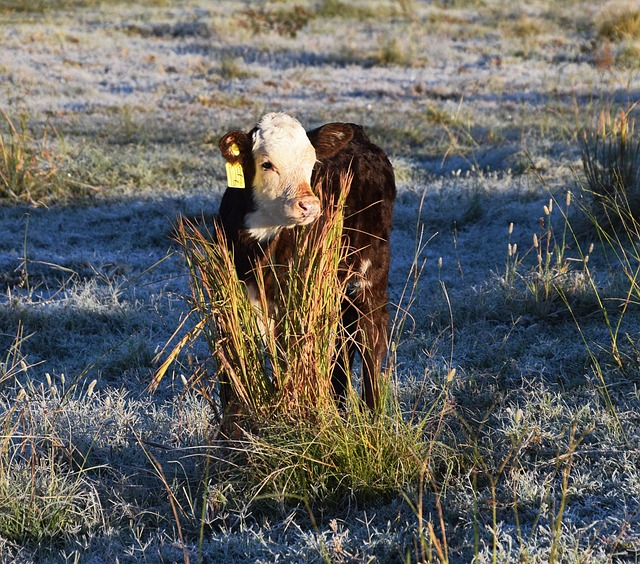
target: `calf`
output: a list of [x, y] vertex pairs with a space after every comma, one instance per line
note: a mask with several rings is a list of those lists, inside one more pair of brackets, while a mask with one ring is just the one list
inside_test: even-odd
[[347, 256], [348, 269], [358, 274], [347, 287], [348, 296], [342, 305], [343, 323], [348, 354], [339, 356], [332, 378], [333, 390], [340, 400], [344, 399], [354, 357], [357, 351], [362, 358], [362, 395], [370, 409], [377, 409], [380, 397], [380, 378], [383, 360], [387, 350], [387, 283], [390, 257], [389, 240], [396, 189], [392, 165], [382, 150], [370, 142], [360, 125], [331, 123], [307, 133], [296, 119], [282, 113], [271, 113], [262, 117], [256, 127], [249, 133], [233, 130], [221, 138], [219, 145], [227, 164], [229, 185], [222, 198], [218, 220], [225, 234], [227, 244], [233, 249], [235, 264], [239, 277], [247, 282], [251, 295], [252, 269], [267, 256], [286, 257], [291, 254], [291, 230], [313, 222], [321, 213], [321, 202], [311, 188], [321, 183], [321, 192], [331, 198], [341, 191], [340, 173], [352, 172], [352, 180], [345, 204], [343, 237], [350, 250]]

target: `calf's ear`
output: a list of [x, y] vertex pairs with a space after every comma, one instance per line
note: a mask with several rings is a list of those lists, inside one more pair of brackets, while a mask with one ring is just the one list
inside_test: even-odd
[[237, 130], [233, 130], [222, 137], [219, 142], [219, 147], [224, 158], [231, 164], [241, 163], [245, 158], [251, 154], [251, 142], [249, 136], [244, 132]]
[[350, 125], [342, 123], [331, 123], [306, 133], [310, 140], [316, 151], [316, 158], [320, 161], [333, 156], [346, 146], [353, 137], [354, 133], [353, 129]]

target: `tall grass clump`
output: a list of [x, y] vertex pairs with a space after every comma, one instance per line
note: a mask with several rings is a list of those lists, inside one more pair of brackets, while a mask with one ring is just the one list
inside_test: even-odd
[[593, 203], [591, 213], [599, 226], [609, 229], [614, 229], [620, 225], [619, 205], [625, 206], [634, 218], [640, 218], [640, 168], [638, 160], [640, 156], [640, 143], [635, 131], [635, 121], [629, 117], [629, 112], [622, 111], [615, 119], [602, 111], [595, 133], [582, 133], [582, 160], [587, 192]]
[[316, 12], [319, 17], [328, 18], [338, 17], [343, 18], [348, 18], [360, 20], [372, 19], [380, 10], [374, 10], [368, 7], [365, 7], [354, 5], [354, 3], [344, 2], [340, 0], [323, 0], [316, 9]]
[[[583, 189], [588, 201], [580, 207], [590, 232], [595, 234], [594, 239], [599, 240], [611, 266], [612, 278], [616, 286], [623, 289], [622, 294], [606, 301], [617, 306], [611, 314], [605, 306], [605, 301], [601, 300], [601, 308], [611, 339], [611, 354], [619, 368], [634, 364], [625, 358], [620, 346], [620, 336], [627, 310], [640, 300], [640, 243], [640, 142], [635, 130], [635, 122], [629, 115], [632, 109], [622, 112], [614, 119], [603, 112], [600, 117], [598, 128], [594, 134], [583, 134], [582, 156], [585, 183]], [[595, 282], [591, 284], [595, 292], [599, 294], [598, 286]]]
[[[364, 500], [404, 491], [431, 467], [428, 448], [436, 443], [425, 440], [427, 426], [433, 422], [433, 415], [406, 421], [390, 390], [391, 366], [383, 377], [381, 408], [374, 415], [351, 388], [343, 409], [339, 409], [332, 392], [331, 378], [334, 366], [346, 352], [339, 337], [344, 331], [340, 315], [348, 281], [357, 275], [344, 266], [349, 250], [343, 243], [343, 209], [351, 178], [344, 177], [339, 201], [325, 202], [323, 215], [316, 223], [293, 233], [294, 250], [290, 263], [280, 264], [276, 256], [254, 270], [256, 288], [248, 288], [237, 276], [232, 255], [223, 240], [223, 233], [201, 233], [195, 225], [182, 221], [177, 228], [177, 239], [185, 257], [191, 283], [190, 304], [197, 323], [172, 350], [156, 375], [156, 384], [187, 344], [203, 336], [216, 369], [192, 377], [192, 383], [217, 406], [223, 408], [222, 428], [232, 450], [245, 461], [231, 467], [231, 474], [250, 499], [312, 504], [332, 502], [339, 506], [345, 498]], [[226, 421], [233, 421], [228, 432]]]
[[40, 139], [33, 138], [27, 126], [27, 117], [24, 113], [17, 124], [5, 111], [0, 109], [0, 200], [7, 200], [13, 203], [39, 204], [56, 199], [63, 199], [81, 192], [90, 187], [64, 176], [61, 171], [58, 161], [48, 147], [48, 126], [43, 127]]
[[5, 111], [0, 111], [5, 131], [0, 132], [0, 198], [18, 202], [34, 203], [43, 197], [56, 181], [57, 170], [46, 147], [47, 136], [46, 127], [43, 131], [42, 140], [38, 148], [27, 131], [25, 114], [21, 118], [17, 127]]
[[598, 35], [604, 39], [611, 41], [620, 41], [626, 39], [640, 39], [640, 10], [629, 6], [613, 10], [609, 10], [609, 14], [604, 14], [599, 25], [598, 31]]
[[[191, 282], [191, 294], [189, 302], [199, 321], [187, 339], [203, 336], [216, 366], [222, 404], [231, 403], [253, 421], [263, 421], [277, 414], [306, 414], [319, 411], [332, 404], [331, 381], [333, 362], [343, 351], [337, 350], [342, 301], [345, 297], [345, 283], [350, 274], [341, 271], [347, 250], [341, 243], [344, 196], [338, 201], [326, 206], [323, 218], [308, 228], [292, 231], [294, 251], [289, 264], [278, 264], [278, 257], [271, 257], [254, 269], [255, 285], [247, 285], [238, 278], [232, 254], [224, 241], [224, 235], [219, 229], [213, 234], [200, 232], [195, 225], [181, 220], [177, 229], [177, 238], [185, 258]], [[215, 395], [210, 382], [201, 382], [209, 398]], [[344, 193], [348, 191], [349, 181], [344, 179]]]
[[[601, 307], [606, 325], [611, 337], [611, 354], [619, 368], [634, 366], [637, 347], [626, 335], [631, 345], [630, 358], [622, 350], [623, 321], [628, 310], [640, 302], [640, 166], [638, 160], [640, 156], [640, 141], [635, 133], [635, 122], [628, 117], [628, 112], [621, 112], [620, 116], [612, 123], [603, 117], [598, 132], [590, 137], [586, 137], [583, 146], [583, 160], [586, 183], [583, 188], [586, 195], [592, 197], [582, 207], [583, 215], [595, 239], [600, 241], [610, 267], [612, 279], [618, 289], [617, 296], [606, 301], [613, 305], [608, 308]], [[598, 286], [594, 283], [594, 291], [598, 292]]]

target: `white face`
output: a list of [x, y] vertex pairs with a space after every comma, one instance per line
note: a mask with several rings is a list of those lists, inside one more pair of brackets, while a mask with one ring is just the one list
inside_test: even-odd
[[313, 193], [310, 186], [311, 175], [316, 159], [315, 150], [310, 142], [302, 125], [295, 119], [283, 113], [271, 113], [261, 117], [254, 135], [252, 153], [256, 168], [255, 176], [252, 187], [256, 210], [248, 215], [246, 226], [256, 239], [263, 241], [274, 237], [281, 228], [307, 224], [312, 222], [320, 215], [320, 201]]

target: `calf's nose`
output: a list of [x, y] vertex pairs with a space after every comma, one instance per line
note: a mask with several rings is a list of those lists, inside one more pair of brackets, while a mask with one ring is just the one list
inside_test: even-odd
[[306, 196], [297, 200], [297, 205], [299, 209], [304, 216], [309, 218], [313, 218], [317, 217], [320, 213], [320, 202], [318, 198], [314, 196]]

